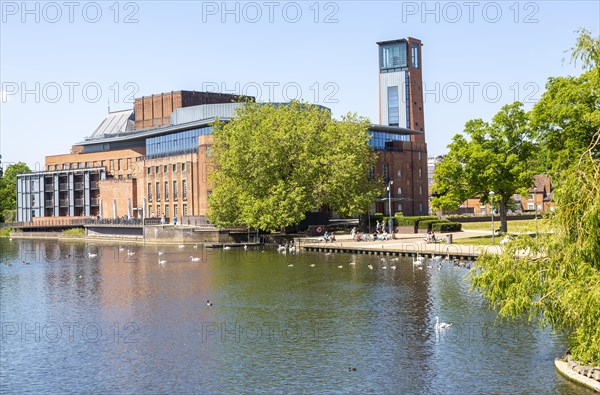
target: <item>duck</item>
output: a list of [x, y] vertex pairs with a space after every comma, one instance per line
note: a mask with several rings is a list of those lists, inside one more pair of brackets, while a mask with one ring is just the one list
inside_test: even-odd
[[440, 317], [436, 316], [436, 321], [435, 328], [436, 330], [443, 329], [447, 329], [451, 327], [452, 325], [452, 323], [439, 322], [439, 318]]
[[206, 305], [210, 307], [214, 305], [212, 304], [214, 303], [210, 302], [210, 300], [207, 300], [207, 301]]
[[357, 371], [356, 367], [350, 367], [347, 369], [351, 372]]
[[203, 258], [190, 256], [191, 261], [194, 262], [200, 262], [202, 259]]

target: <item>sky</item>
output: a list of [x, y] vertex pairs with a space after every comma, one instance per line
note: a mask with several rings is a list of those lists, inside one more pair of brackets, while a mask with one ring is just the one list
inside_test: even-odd
[[581, 74], [580, 67], [569, 62], [569, 49], [575, 45], [578, 28], [588, 28], [596, 38], [600, 31], [600, 0], [588, 1], [259, 1], [252, 2], [220, 1], [68, 1], [44, 2], [0, 1], [0, 151], [4, 167], [23, 160], [33, 170], [42, 170], [45, 156], [68, 153], [72, 145], [91, 135], [110, 110], [132, 109], [135, 97], [179, 90], [207, 91], [253, 95], [260, 101], [284, 101], [298, 99], [330, 107], [335, 118], [352, 111], [369, 119], [378, 124], [378, 41], [412, 37], [423, 40], [422, 63], [425, 98], [425, 131], [429, 157], [444, 154], [454, 134], [460, 133], [468, 120], [478, 118], [488, 121], [506, 104], [521, 100], [527, 110], [539, 100], [549, 77]]

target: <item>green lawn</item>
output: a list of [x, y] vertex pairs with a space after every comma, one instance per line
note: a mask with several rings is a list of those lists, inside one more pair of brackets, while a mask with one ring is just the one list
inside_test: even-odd
[[[482, 237], [463, 238], [454, 240], [454, 244], [476, 245], [477, 246], [488, 246], [492, 245], [492, 236], [480, 236]], [[495, 245], [499, 245], [499, 241], [500, 242], [504, 236], [495, 236]]]
[[[509, 233], [536, 232], [536, 224], [534, 219], [530, 220], [509, 220], [507, 223], [507, 229]], [[486, 222], [480, 222], [462, 223], [462, 230], [470, 230], [491, 231], [491, 221]], [[539, 219], [537, 224], [539, 228], [543, 227], [546, 221], [543, 219]], [[497, 230], [500, 225], [499, 219], [494, 221], [494, 226]]]

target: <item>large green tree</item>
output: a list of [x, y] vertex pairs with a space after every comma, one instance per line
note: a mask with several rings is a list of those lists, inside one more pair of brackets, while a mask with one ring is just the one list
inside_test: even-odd
[[5, 169], [1, 178], [0, 179], [0, 214], [5, 221], [14, 220], [12, 213], [16, 210], [16, 201], [17, 195], [16, 191], [17, 175], [23, 173], [27, 173], [31, 171], [29, 167], [23, 162], [19, 162], [10, 165]]
[[[506, 213], [515, 193], [531, 185], [533, 176], [529, 164], [533, 147], [528, 126], [528, 118], [519, 101], [502, 108], [493, 118], [491, 124], [479, 119], [468, 121], [465, 126], [464, 134], [455, 135], [449, 147], [449, 151], [442, 162], [437, 166], [434, 175], [432, 206], [437, 209], [446, 210], [456, 209], [463, 201], [474, 196], [479, 196], [483, 204], [493, 199], [492, 204], [499, 209], [502, 231], [506, 232]], [[494, 192], [493, 197], [488, 193]]]
[[241, 108], [234, 119], [227, 123], [216, 123], [213, 131], [214, 141], [211, 151], [215, 168], [211, 175], [213, 187], [210, 199], [209, 219], [218, 226], [244, 225], [265, 230], [277, 230], [303, 220], [308, 211], [325, 206], [343, 215], [353, 215], [364, 212], [378, 191], [376, 183], [368, 181], [368, 170], [374, 163], [376, 156], [369, 145], [368, 120], [349, 113], [339, 121], [331, 119], [330, 112], [322, 107], [294, 101], [288, 105], [248, 104]]
[[[580, 77], [551, 79], [539, 105], [534, 109], [536, 134], [540, 139], [540, 150], [554, 176], [560, 179], [559, 187], [553, 192], [556, 208], [554, 215], [550, 216], [549, 232], [542, 232], [535, 238], [525, 236], [510, 243], [501, 255], [484, 255], [479, 257], [472, 273], [472, 283], [499, 311], [501, 317], [511, 318], [527, 314], [529, 319], [557, 330], [564, 330], [568, 334], [573, 357], [585, 363], [600, 364], [600, 235], [600, 131], [597, 120], [600, 103], [598, 99], [598, 84], [590, 84], [600, 73], [600, 39], [591, 37], [588, 31], [581, 31], [572, 55], [582, 61], [587, 71]], [[556, 155], [551, 155], [551, 149], [556, 149]]]
[[[600, 125], [600, 69], [593, 64], [599, 64], [600, 40], [594, 40], [587, 31], [582, 30], [576, 46], [573, 50], [573, 59], [580, 58], [585, 68], [590, 69], [579, 76], [555, 77], [548, 80], [545, 91], [540, 100], [531, 111], [531, 122], [535, 137], [539, 146], [538, 171], [550, 173], [555, 180], [560, 182], [561, 172], [569, 167], [578, 160], [582, 153], [587, 149]], [[595, 148], [594, 156], [598, 158], [598, 149]], [[590, 48], [588, 52], [584, 51], [586, 47]]]

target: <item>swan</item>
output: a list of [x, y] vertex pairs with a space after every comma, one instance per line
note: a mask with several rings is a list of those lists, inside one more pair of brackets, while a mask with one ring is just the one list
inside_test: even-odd
[[349, 265], [356, 265], [356, 262], [352, 261], [351, 262], [350, 260]]
[[200, 262], [202, 259], [200, 257], [196, 257], [190, 256], [191, 261], [194, 262]]
[[245, 243], [243, 247], [245, 252], [246, 251], [248, 250], [248, 247]]
[[231, 250], [231, 246], [224, 246], [223, 249], [226, 250]]
[[90, 258], [94, 258], [97, 257], [97, 253], [90, 253], [92, 252], [88, 253], [88, 257]]
[[159, 251], [158, 254], [160, 256], [162, 256], [164, 253], [164, 251]]
[[396, 270], [397, 266], [396, 268], [396, 265], [392, 265], [391, 268], [391, 269]]
[[315, 264], [313, 263], [308, 266], [312, 267], [315, 267]]
[[417, 265], [417, 266], [422, 264], [423, 262], [422, 258], [420, 261], [418, 258], [413, 257], [413, 265]]
[[160, 264], [164, 264], [168, 262], [166, 260], [162, 260], [159, 258], [158, 263]]
[[289, 267], [293, 267], [295, 265], [291, 264], [286, 265]]
[[179, 246], [178, 244], [178, 248], [182, 249], [183, 248], [186, 246], [184, 244], [180, 244]]
[[369, 263], [368, 268], [371, 270], [373, 270], [373, 266], [370, 264]]
[[436, 316], [436, 320], [435, 329], [437, 330], [442, 329], [446, 329], [451, 327], [452, 325], [452, 323], [439, 322], [439, 318], [440, 317]]
[[128, 251], [127, 254], [128, 256], [132, 256], [135, 255], [135, 252], [133, 251]]
[[343, 269], [343, 265], [338, 265], [337, 267], [341, 269], [342, 267]]

